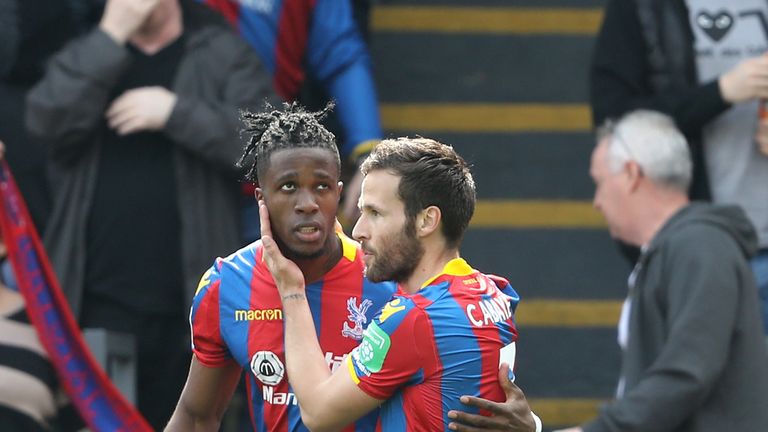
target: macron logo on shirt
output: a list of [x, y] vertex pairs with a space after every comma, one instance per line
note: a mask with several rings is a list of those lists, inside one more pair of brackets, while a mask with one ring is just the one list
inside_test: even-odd
[[282, 320], [283, 318], [282, 310], [278, 308], [266, 309], [236, 310], [234, 312], [234, 321], [263, 321]]

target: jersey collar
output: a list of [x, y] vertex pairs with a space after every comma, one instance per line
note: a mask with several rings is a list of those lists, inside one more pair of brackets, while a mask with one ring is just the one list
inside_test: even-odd
[[431, 284], [439, 277], [443, 275], [452, 276], [467, 276], [471, 274], [475, 271], [464, 259], [460, 258], [455, 258], [447, 262], [440, 274], [435, 275], [429, 279], [423, 284], [421, 288], [423, 288]]

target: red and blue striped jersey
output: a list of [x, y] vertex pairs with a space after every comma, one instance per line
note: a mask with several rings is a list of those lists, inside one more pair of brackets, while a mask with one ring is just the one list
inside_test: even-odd
[[[283, 322], [281, 302], [275, 283], [261, 257], [263, 251], [259, 240], [224, 259], [219, 258], [203, 276], [194, 299], [190, 317], [192, 333], [192, 348], [199, 362], [208, 367], [219, 367], [234, 361], [245, 369], [250, 413], [254, 431], [307, 431], [301, 421], [299, 407], [286, 375]], [[306, 286], [306, 292], [320, 344], [330, 369], [334, 370], [342, 364], [344, 358], [361, 340], [364, 329], [372, 318], [393, 295], [396, 288], [395, 283], [373, 283], [363, 278], [362, 255], [354, 242], [342, 235], [343, 256], [337, 265], [319, 281]], [[374, 431], [378, 412], [373, 412], [344, 431]]]
[[322, 85], [326, 94], [337, 103], [336, 112], [344, 132], [340, 150], [343, 159], [370, 150], [371, 141], [381, 139], [382, 133], [379, 116], [377, 98], [368, 49], [355, 23], [350, 0], [197, 0], [222, 13], [249, 44], [253, 47], [272, 76], [274, 88], [283, 99], [291, 101], [298, 97], [302, 86], [308, 77]]
[[519, 298], [507, 281], [500, 278], [485, 275], [471, 268], [463, 259], [457, 258], [448, 263], [441, 274], [429, 281], [414, 295], [399, 291], [365, 330], [364, 339], [345, 361], [350, 374], [361, 390], [377, 399], [387, 400], [381, 407], [381, 431], [427, 431], [448, 430], [448, 411], [452, 409], [468, 410], [459, 401], [460, 395], [472, 395], [496, 401], [505, 401], [505, 395], [498, 382], [499, 361], [513, 362], [512, 353], [517, 336], [513, 315]]

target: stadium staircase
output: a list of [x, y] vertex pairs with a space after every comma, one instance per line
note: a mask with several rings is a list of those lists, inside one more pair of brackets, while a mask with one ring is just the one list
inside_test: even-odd
[[595, 417], [599, 404], [612, 398], [620, 361], [615, 332], [630, 266], [619, 256], [601, 217], [591, 206], [593, 187], [588, 175], [589, 155], [594, 144], [588, 105], [587, 72], [594, 36], [600, 22], [604, 0], [382, 0], [374, 5], [371, 21], [371, 42], [384, 126], [388, 136], [423, 134], [453, 145], [472, 164], [480, 200], [461, 252], [475, 268], [507, 277], [523, 298], [516, 314], [520, 333], [518, 347], [517, 378], [536, 412], [543, 418], [545, 430], [578, 424]]

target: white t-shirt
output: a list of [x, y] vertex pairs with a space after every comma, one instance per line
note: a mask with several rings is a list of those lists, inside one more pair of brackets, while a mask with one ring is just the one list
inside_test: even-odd
[[[754, 138], [757, 125], [757, 100], [735, 105], [711, 121], [703, 130], [703, 140], [706, 164], [714, 202], [741, 205], [757, 230], [761, 247], [768, 247], [768, 157], [760, 153]], [[764, 0], [687, 0], [695, 42], [694, 48], [699, 82], [704, 83], [712, 81], [742, 61], [765, 53], [768, 46], [768, 2]]]

